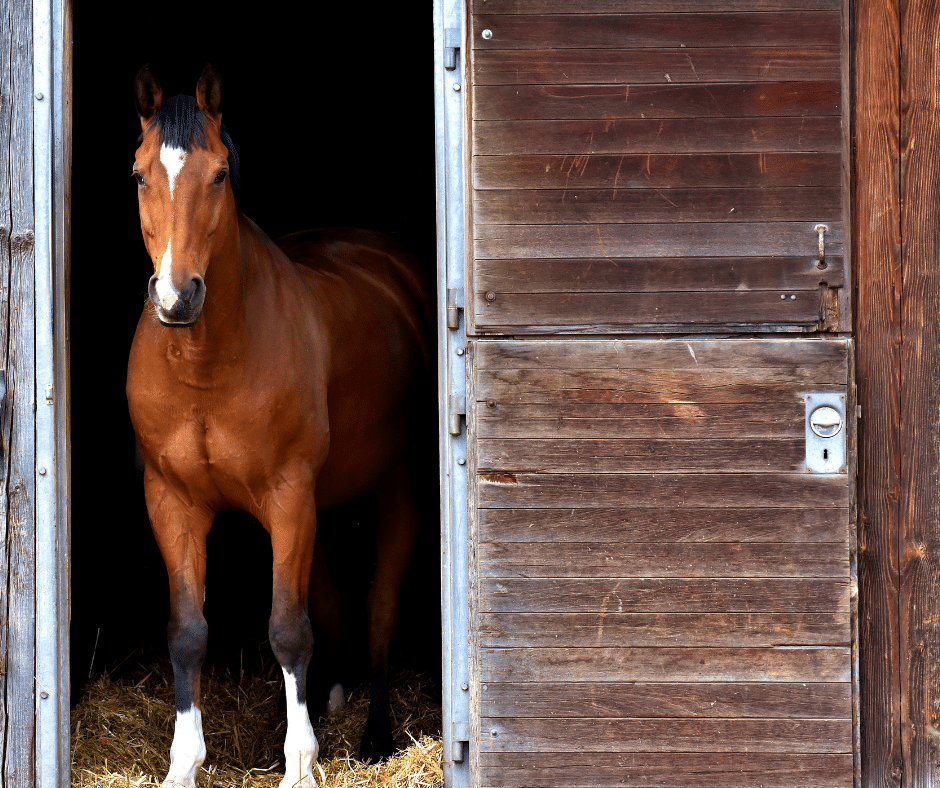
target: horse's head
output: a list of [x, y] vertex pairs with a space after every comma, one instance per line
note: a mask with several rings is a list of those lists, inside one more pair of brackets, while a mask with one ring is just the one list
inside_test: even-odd
[[196, 97], [176, 96], [163, 102], [161, 85], [146, 65], [136, 77], [136, 101], [143, 131], [132, 174], [138, 183], [139, 209], [143, 238], [156, 270], [149, 283], [149, 296], [160, 322], [168, 326], [186, 327], [195, 324], [200, 317], [206, 293], [205, 278], [207, 266], [237, 220], [232, 184], [237, 158], [221, 125], [221, 81], [217, 71], [207, 63], [197, 84]]

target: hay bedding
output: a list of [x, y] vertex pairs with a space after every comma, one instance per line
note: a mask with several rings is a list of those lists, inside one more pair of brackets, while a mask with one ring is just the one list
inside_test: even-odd
[[[129, 678], [114, 682], [106, 675], [86, 687], [85, 696], [72, 712], [72, 788], [121, 788], [158, 786], [167, 769], [175, 715], [169, 664], [153, 663], [134, 671]], [[324, 788], [394, 788], [438, 788], [443, 785], [440, 704], [432, 682], [417, 673], [407, 672], [394, 676], [390, 691], [393, 733], [399, 752], [387, 763], [366, 766], [354, 758], [369, 709], [368, 687], [354, 689], [343, 712], [314, 725], [320, 748], [316, 779]], [[198, 788], [276, 788], [282, 776], [282, 749], [287, 720], [278, 706], [282, 682], [277, 664], [271, 664], [260, 676], [217, 676], [209, 669], [202, 678], [203, 722], [208, 755], [197, 781]]]

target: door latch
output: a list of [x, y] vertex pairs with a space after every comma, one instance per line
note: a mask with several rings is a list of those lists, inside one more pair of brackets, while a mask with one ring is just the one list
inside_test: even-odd
[[846, 408], [845, 395], [834, 392], [812, 392], [803, 394], [805, 402], [806, 470], [810, 472], [828, 474], [846, 472], [846, 423], [845, 412]]

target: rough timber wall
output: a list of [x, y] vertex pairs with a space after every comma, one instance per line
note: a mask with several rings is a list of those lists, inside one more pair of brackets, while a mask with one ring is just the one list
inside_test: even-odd
[[[472, 327], [480, 333], [661, 331], [670, 327], [708, 331], [786, 331], [849, 330], [843, 210], [846, 206], [844, 35], [846, 27], [840, 0], [680, 0], [676, 2], [597, 0], [473, 0], [470, 38], [473, 247], [472, 297], [467, 298]], [[819, 262], [817, 225], [825, 225], [825, 262]]]

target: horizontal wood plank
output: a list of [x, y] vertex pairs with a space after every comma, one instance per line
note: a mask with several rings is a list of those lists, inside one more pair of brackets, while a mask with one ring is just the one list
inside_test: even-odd
[[690, 720], [622, 719], [615, 720], [482, 718], [481, 727], [490, 734], [481, 736], [480, 749], [498, 752], [567, 752], [589, 746], [593, 749], [611, 752], [633, 751], [638, 752], [788, 752], [792, 751], [829, 753], [852, 752], [851, 720]]
[[[732, 341], [703, 339], [623, 340], [554, 340], [482, 341], [475, 343], [474, 354], [478, 385], [489, 376], [504, 370], [569, 370], [576, 374], [598, 370], [618, 370], [641, 369], [646, 376], [657, 370], [667, 375], [675, 372], [677, 381], [684, 380], [681, 372], [710, 375], [720, 371], [753, 376], [753, 380], [792, 381], [796, 386], [842, 384], [847, 382], [848, 344], [844, 341], [742, 339]], [[693, 407], [673, 403], [656, 406], [681, 408], [674, 415], [691, 416], [699, 412]], [[794, 391], [787, 400], [801, 401]], [[649, 406], [630, 403], [645, 412]]]
[[718, 753], [658, 753], [592, 752], [589, 746], [585, 750], [574, 752], [541, 752], [536, 759], [529, 753], [481, 752], [479, 756], [479, 781], [482, 788], [651, 788], [776, 788], [851, 788], [853, 784], [853, 757], [851, 753], [837, 754], [797, 752], [793, 753], [756, 753], [747, 748], [738, 754]]
[[814, 326], [822, 319], [819, 288], [812, 290], [760, 291], [662, 292], [638, 293], [503, 293], [477, 294], [475, 306], [475, 323], [479, 328], [511, 333], [516, 329], [545, 327], [576, 328], [637, 326], [642, 325], [701, 325], [724, 326], [764, 324]]
[[846, 476], [834, 475], [721, 474], [709, 473], [679, 474], [576, 474], [484, 473], [477, 476], [478, 508], [601, 508], [622, 506], [685, 505], [696, 508], [712, 507], [721, 509], [742, 507], [843, 508], [849, 506]]
[[678, 648], [575, 648], [479, 649], [479, 682], [510, 682], [533, 683], [549, 682], [618, 683], [631, 681], [654, 682], [789, 682], [822, 683], [850, 681], [850, 650], [838, 647], [793, 647], [760, 649]]
[[[818, 236], [813, 222], [754, 222], [750, 223], [699, 223], [576, 225], [477, 225], [475, 230], [474, 255], [477, 259], [546, 258], [632, 258], [721, 257], [744, 256], [763, 257], [818, 256]], [[843, 256], [845, 250], [842, 223], [829, 222], [826, 237], [827, 254]]]
[[478, 610], [483, 611], [532, 613], [665, 612], [706, 613], [713, 612], [848, 612], [849, 579], [783, 578], [526, 578], [484, 578], [479, 581]]
[[572, 14], [576, 13], [597, 14], [636, 13], [647, 12], [664, 13], [755, 11], [808, 10], [840, 10], [840, 0], [672, 0], [667, 6], [656, 0], [472, 0], [470, 7], [473, 14]]
[[648, 154], [820, 152], [837, 153], [842, 147], [841, 118], [829, 117], [774, 118], [683, 118], [647, 119], [476, 121], [473, 125], [472, 149], [474, 156], [564, 154], [578, 156], [597, 154]]
[[838, 188], [840, 184], [841, 156], [837, 153], [791, 152], [787, 153], [723, 154], [672, 154], [502, 155], [476, 155], [472, 159], [473, 184], [476, 189], [636, 189], [649, 190], [672, 189], [731, 189]]
[[674, 647], [678, 644], [685, 646], [751, 648], [766, 646], [850, 646], [849, 618], [843, 612], [747, 613], [619, 613], [606, 611], [597, 613], [506, 613], [484, 612], [476, 614], [476, 641], [482, 648], [535, 647], [569, 648], [588, 647], [622, 648], [627, 647]]
[[837, 220], [841, 214], [841, 190], [837, 188], [737, 189], [615, 189], [611, 190], [589, 189], [554, 190], [538, 189], [475, 191], [474, 196], [474, 221], [480, 225], [579, 224], [694, 222], [796, 222]]
[[[841, 14], [837, 11], [749, 12], [683, 14], [641, 13], [616, 14], [476, 15], [472, 17], [471, 47], [488, 51], [523, 49], [609, 49], [679, 47], [778, 47], [837, 46], [841, 40]], [[489, 39], [480, 35], [485, 28], [493, 33]]]
[[841, 95], [839, 81], [788, 82], [760, 83], [675, 84], [598, 86], [594, 85], [535, 85], [479, 86], [475, 88], [472, 106], [474, 120], [525, 120], [643, 118], [662, 118], [812, 116], [837, 115], [841, 113]]
[[685, 504], [684, 496], [658, 508], [639, 496], [624, 502], [616, 508], [605, 508], [599, 505], [572, 508], [482, 509], [477, 514], [482, 539], [505, 542], [527, 542], [531, 541], [637, 543], [674, 542], [782, 542], [814, 544], [845, 541], [848, 527], [847, 510], [843, 508], [791, 507], [784, 500], [778, 508], [739, 508], [727, 507], [703, 508], [689, 500], [687, 509], [677, 504]]
[[653, 403], [623, 403], [607, 405], [577, 404], [551, 405], [529, 404], [500, 404], [493, 400], [475, 403], [474, 434], [479, 440], [519, 438], [532, 439], [554, 438], [558, 439], [623, 438], [667, 440], [775, 438], [802, 438], [805, 433], [805, 406], [795, 399], [790, 401], [753, 403], [744, 408], [737, 403], [699, 403], [684, 405]]
[[554, 683], [544, 684], [491, 682], [480, 693], [480, 715], [485, 718], [530, 717], [597, 718], [791, 718], [802, 719], [851, 718], [851, 685], [847, 683], [599, 683]]
[[848, 543], [816, 543], [810, 551], [803, 543], [635, 543], [620, 545], [591, 542], [569, 542], [555, 543], [538, 541], [525, 543], [482, 542], [477, 548], [478, 574], [485, 578], [638, 578], [671, 577], [679, 578], [740, 577], [766, 578], [771, 577], [846, 577], [849, 571]]
[[844, 258], [828, 256], [823, 271], [818, 266], [818, 258], [806, 257], [739, 258], [614, 259], [548, 259], [478, 260], [475, 269], [475, 284], [478, 296], [487, 293], [589, 293], [696, 291], [701, 292], [745, 290], [807, 291], [824, 283], [831, 287], [844, 287]]
[[542, 42], [536, 50], [496, 50], [478, 49], [473, 52], [471, 66], [475, 85], [568, 84], [647, 84], [748, 82], [838, 80], [842, 76], [839, 46], [808, 46], [801, 42], [786, 47], [766, 46], [740, 47], [679, 47], [632, 49], [554, 49]]

